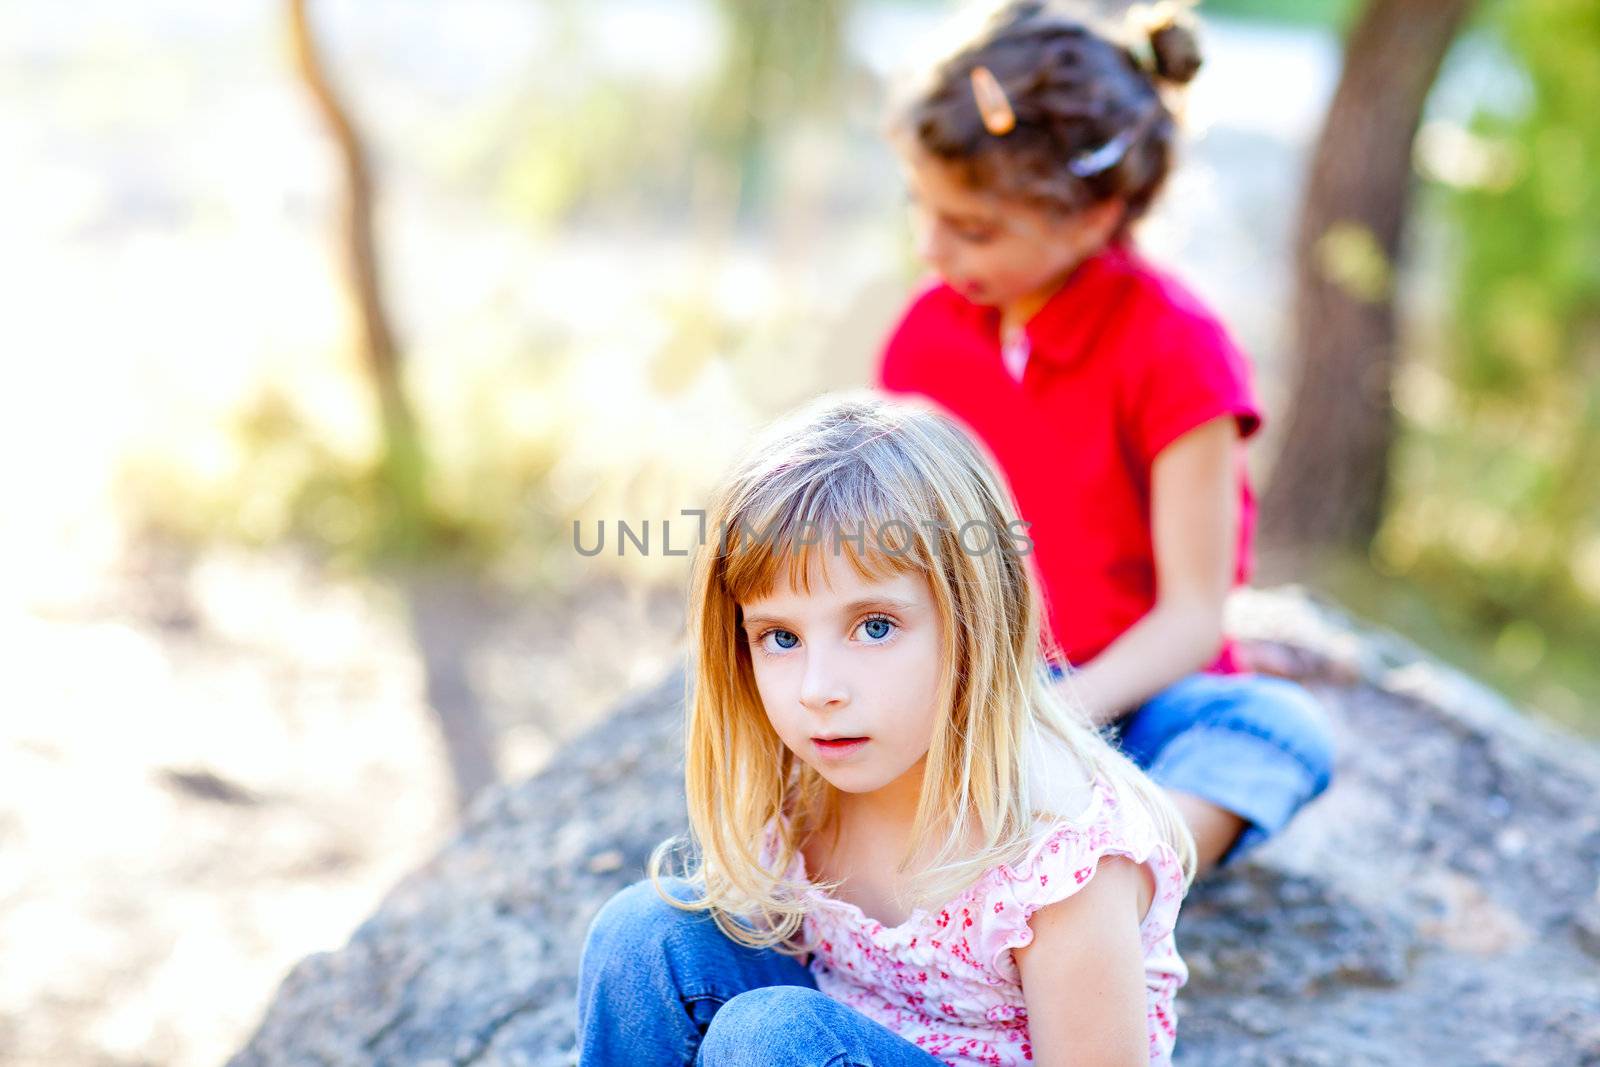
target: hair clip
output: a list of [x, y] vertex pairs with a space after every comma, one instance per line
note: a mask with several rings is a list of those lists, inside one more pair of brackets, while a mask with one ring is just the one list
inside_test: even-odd
[[1117, 134], [1097, 148], [1080, 153], [1067, 162], [1068, 169], [1075, 177], [1088, 178], [1107, 170], [1119, 163], [1131, 146], [1144, 134], [1161, 111], [1160, 100], [1148, 106], [1137, 122]]
[[1068, 168], [1073, 175], [1082, 178], [1090, 177], [1115, 165], [1122, 157], [1132, 139], [1131, 130], [1124, 130], [1098, 148], [1081, 154], [1069, 161]]
[[1016, 116], [1002, 87], [991, 71], [985, 65], [973, 67], [970, 77], [974, 98], [986, 129], [993, 135], [1004, 135], [1015, 127]]

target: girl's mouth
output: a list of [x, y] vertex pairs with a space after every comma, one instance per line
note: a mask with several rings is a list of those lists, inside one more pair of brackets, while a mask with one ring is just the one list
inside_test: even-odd
[[826, 758], [834, 759], [845, 757], [863, 747], [870, 739], [866, 737], [845, 737], [830, 739], [814, 738], [811, 739], [818, 752]]

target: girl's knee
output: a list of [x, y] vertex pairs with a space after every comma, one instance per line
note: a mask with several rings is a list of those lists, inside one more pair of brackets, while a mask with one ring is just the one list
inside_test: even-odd
[[804, 1046], [818, 1037], [818, 1012], [827, 1010], [837, 1004], [817, 989], [804, 986], [778, 985], [749, 989], [727, 1000], [718, 1010], [706, 1032], [701, 1045], [701, 1062], [706, 1064], [763, 1062], [771, 1063], [780, 1050]]
[[[1262, 740], [1293, 756], [1305, 773], [1309, 798], [1324, 792], [1331, 780], [1335, 759], [1335, 745], [1331, 719], [1320, 701], [1308, 689], [1290, 680], [1266, 675], [1244, 674], [1225, 675], [1203, 674], [1186, 679], [1164, 695], [1161, 711], [1164, 741], [1170, 742], [1194, 729], [1246, 735]], [[1135, 742], [1143, 737], [1136, 732]]]
[[1321, 701], [1301, 685], [1282, 678], [1258, 677], [1252, 680], [1250, 697], [1246, 704], [1254, 713], [1254, 721], [1277, 742], [1289, 749], [1305, 763], [1314, 780], [1314, 796], [1327, 788], [1332, 778], [1336, 756], [1334, 734], [1330, 717]]
[[[680, 923], [693, 920], [699, 913], [676, 908], [663, 899], [650, 879], [644, 878], [629, 885], [609, 898], [592, 919], [586, 938], [584, 951], [587, 955], [601, 946], [614, 944], [638, 947], [653, 941], [659, 941]], [[678, 899], [690, 899], [693, 890], [680, 878], [663, 878], [663, 888]]]

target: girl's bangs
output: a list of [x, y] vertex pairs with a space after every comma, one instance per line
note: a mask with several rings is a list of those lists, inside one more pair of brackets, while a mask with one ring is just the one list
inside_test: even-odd
[[789, 587], [810, 593], [811, 563], [826, 557], [847, 559], [861, 579], [874, 583], [909, 573], [931, 573], [935, 553], [926, 540], [926, 528], [916, 519], [883, 518], [880, 509], [846, 509], [834, 498], [824, 493], [822, 499], [791, 498], [778, 501], [754, 517], [747, 512], [728, 521], [726, 534], [717, 530], [722, 585], [736, 603], [747, 603], [767, 597], [783, 578]]

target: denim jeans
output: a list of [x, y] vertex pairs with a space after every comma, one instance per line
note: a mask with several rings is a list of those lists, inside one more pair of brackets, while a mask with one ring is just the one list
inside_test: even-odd
[[[1327, 789], [1333, 771], [1334, 747], [1328, 717], [1318, 701], [1304, 687], [1283, 678], [1252, 674], [1216, 674], [1199, 672], [1180, 679], [1113, 724], [1112, 741], [1154, 780], [1167, 788], [1194, 794], [1245, 819], [1248, 825], [1217, 865], [1227, 866], [1283, 829], [1297, 811]], [[1056, 678], [1067, 672], [1052, 664], [1051, 674]]]
[[[730, 940], [704, 911], [690, 913], [664, 902], [646, 878], [619, 891], [602, 906], [589, 927], [582, 953], [578, 977], [577, 1028], [580, 1067], [853, 1067], [941, 1067], [943, 1062], [862, 1013], [819, 992], [806, 965], [773, 949], [753, 950]], [[663, 879], [674, 897], [686, 900], [689, 888], [680, 878]]]

